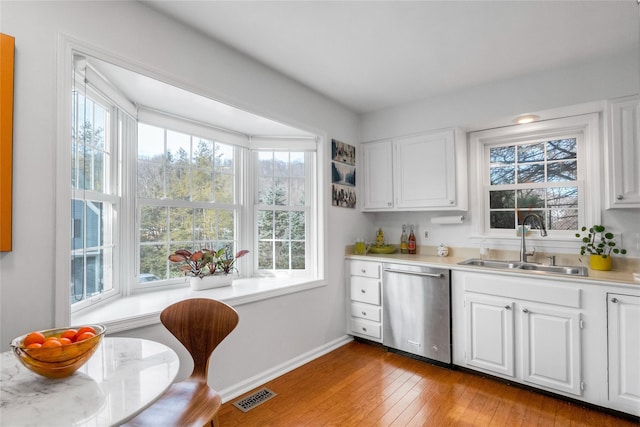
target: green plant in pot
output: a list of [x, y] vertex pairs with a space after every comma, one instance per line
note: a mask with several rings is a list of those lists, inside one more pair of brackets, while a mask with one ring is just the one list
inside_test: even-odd
[[595, 225], [589, 228], [583, 226], [580, 233], [576, 233], [576, 237], [580, 239], [583, 244], [580, 248], [580, 255], [590, 254], [590, 269], [606, 271], [611, 270], [611, 254], [621, 254], [623, 255], [627, 253], [626, 249], [616, 247], [615, 237], [613, 233], [607, 231], [604, 225]]

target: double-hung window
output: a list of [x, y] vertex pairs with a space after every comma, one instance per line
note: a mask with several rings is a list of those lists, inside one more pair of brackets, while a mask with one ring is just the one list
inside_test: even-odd
[[139, 225], [139, 258], [138, 281], [140, 286], [156, 285], [158, 281], [181, 278], [183, 274], [176, 265], [168, 261], [168, 255], [179, 249], [186, 249], [192, 252], [202, 249], [218, 250], [224, 248], [229, 255], [235, 254], [239, 248], [238, 243], [241, 212], [241, 181], [243, 148], [189, 132], [186, 120], [180, 131], [162, 124], [176, 121], [164, 120], [161, 114], [143, 114], [150, 119], [138, 123], [137, 166], [137, 198]]
[[597, 164], [593, 163], [599, 132], [597, 114], [591, 114], [547, 121], [528, 125], [494, 129], [472, 133], [470, 140], [475, 159], [477, 186], [475, 205], [481, 207], [481, 219], [478, 223], [479, 234], [490, 237], [513, 236], [527, 214], [537, 214], [544, 222], [550, 236], [559, 238], [572, 237], [582, 224], [589, 223], [597, 215], [599, 179]]
[[119, 140], [122, 128], [122, 116], [113, 103], [86, 84], [86, 80], [80, 77], [74, 87], [72, 97], [71, 185], [72, 189], [71, 210], [71, 250], [70, 259], [71, 265], [70, 304], [76, 308], [80, 308], [117, 292], [117, 281], [114, 276], [118, 270], [116, 248], [118, 224], [118, 211], [120, 203], [119, 170]]

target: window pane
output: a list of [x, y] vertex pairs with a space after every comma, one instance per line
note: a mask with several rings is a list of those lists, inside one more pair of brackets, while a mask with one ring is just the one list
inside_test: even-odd
[[191, 188], [192, 186], [192, 201], [209, 202], [213, 200], [213, 173], [211, 169], [196, 169], [191, 172], [193, 178]]
[[504, 165], [513, 164], [515, 160], [515, 146], [508, 146], [506, 147], [494, 147], [490, 148], [490, 163], [493, 165], [500, 164]]
[[305, 183], [304, 179], [294, 179], [296, 178], [290, 180], [291, 186], [291, 206], [305, 206]]
[[274, 176], [281, 177], [288, 177], [290, 173], [289, 172], [289, 152], [273, 152], [274, 162]]
[[289, 212], [284, 212], [277, 211], [275, 214], [275, 239], [289, 239]]
[[140, 223], [140, 242], [147, 243], [159, 242], [160, 243], [165, 242], [167, 238], [166, 233], [167, 212], [167, 208], [163, 207], [153, 207], [145, 206], [141, 208]]
[[149, 245], [145, 244], [140, 246], [140, 254], [139, 283], [144, 283], [168, 278], [167, 263], [167, 245], [160, 243], [153, 245]]
[[265, 205], [273, 205], [275, 197], [275, 190], [273, 178], [269, 177], [260, 177], [258, 183], [258, 204]]
[[518, 163], [522, 163], [537, 162], [544, 161], [544, 143], [537, 143], [535, 144], [525, 144], [518, 146]]
[[290, 256], [290, 242], [280, 242], [276, 241], [274, 245], [275, 249], [275, 269], [289, 269], [290, 265], [289, 266]]
[[550, 141], [547, 142], [547, 156], [548, 160], [573, 159], [577, 159], [577, 147], [575, 137], [570, 139], [566, 139]]
[[138, 159], [148, 161], [159, 163], [164, 163], [164, 129], [140, 123], [138, 125], [138, 143], [137, 147], [138, 153]]
[[216, 172], [228, 174], [234, 174], [234, 151], [233, 146], [228, 145], [219, 143], [215, 143], [215, 168]]
[[515, 215], [513, 211], [491, 211], [490, 214], [490, 228], [495, 229], [515, 229]]
[[551, 209], [549, 213], [549, 218], [548, 229], [553, 230], [578, 230], [578, 209]]
[[305, 177], [305, 157], [304, 152], [290, 152], [291, 172], [291, 177]]
[[490, 185], [502, 185], [513, 184], [515, 181], [515, 167], [492, 167], [490, 170]]
[[577, 177], [577, 161], [563, 161], [557, 162], [549, 163], [547, 167], [548, 181], [551, 182], [576, 181]]
[[166, 158], [168, 164], [179, 165], [184, 167], [188, 166], [189, 162], [191, 147], [191, 140], [189, 136], [184, 134], [168, 130], [167, 133], [167, 151]]
[[305, 242], [292, 242], [291, 245], [292, 252], [291, 267], [293, 269], [301, 270], [305, 269]]
[[153, 163], [145, 161], [139, 161], [138, 164], [137, 189], [138, 196], [145, 198], [154, 198], [161, 199], [164, 195], [164, 187], [163, 183], [164, 179], [163, 169], [164, 169], [162, 164]]
[[221, 203], [234, 203], [234, 179], [233, 175], [217, 173], [215, 177], [215, 201]]
[[507, 190], [503, 191], [489, 191], [490, 199], [490, 208], [494, 209], [515, 208], [515, 191], [511, 190]]
[[269, 239], [273, 238], [273, 223], [274, 211], [259, 210], [258, 213], [258, 235], [259, 239]]
[[530, 208], [545, 208], [545, 189], [524, 189], [517, 191], [518, 197], [517, 201], [517, 205], [519, 209]]
[[544, 164], [533, 164], [529, 165], [524, 165], [518, 166], [518, 176], [517, 183], [540, 183], [545, 182], [544, 169]]
[[235, 240], [234, 232], [234, 228], [235, 220], [234, 212], [229, 210], [218, 210], [218, 239], [223, 240]]
[[264, 176], [273, 176], [273, 152], [258, 152], [259, 172], [259, 176], [263, 177]]
[[258, 246], [259, 248], [259, 255], [258, 259], [259, 269], [273, 269], [273, 247], [271, 241], [261, 241]]
[[170, 165], [166, 165], [167, 181], [167, 197], [176, 200], [190, 200], [190, 191], [189, 170], [183, 167], [178, 167]]
[[170, 239], [172, 242], [179, 241], [190, 241], [194, 240], [193, 231], [193, 210], [189, 208], [180, 208], [170, 207], [169, 212], [170, 216], [169, 221]]
[[291, 239], [300, 240], [305, 240], [305, 216], [304, 212], [297, 211], [293, 211], [291, 214]]
[[276, 178], [275, 183], [274, 204], [280, 206], [287, 206], [289, 203], [289, 179], [283, 178]]
[[[535, 214], [539, 216], [545, 222], [545, 212], [542, 210], [538, 210], [524, 209], [522, 210], [518, 210], [517, 213], [518, 221], [518, 225], [521, 225], [525, 217], [530, 214]], [[528, 219], [526, 225], [530, 226], [530, 229], [539, 229], [539, 226], [536, 220]]]
[[194, 137], [193, 145], [193, 154], [192, 163], [193, 167], [201, 169], [208, 171], [213, 171], [213, 162], [214, 146], [213, 141]]
[[549, 207], [578, 207], [578, 187], [560, 187], [558, 188], [547, 188], [547, 203]]

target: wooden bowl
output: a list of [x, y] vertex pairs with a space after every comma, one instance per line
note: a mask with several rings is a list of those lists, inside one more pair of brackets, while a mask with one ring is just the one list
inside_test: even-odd
[[[10, 343], [14, 354], [23, 365], [32, 371], [47, 378], [61, 378], [69, 376], [84, 364], [93, 354], [102, 340], [106, 330], [105, 326], [99, 325], [87, 325], [94, 328], [97, 336], [60, 347], [44, 348], [34, 348], [28, 349], [23, 347], [23, 342], [27, 334], [16, 338]], [[56, 336], [70, 328], [77, 329], [79, 327], [72, 327], [68, 328], [61, 328], [39, 331], [46, 337]]]

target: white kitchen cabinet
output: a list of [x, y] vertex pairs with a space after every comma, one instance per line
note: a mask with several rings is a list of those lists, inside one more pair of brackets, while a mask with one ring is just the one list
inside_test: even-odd
[[381, 283], [381, 263], [357, 260], [351, 260], [349, 263], [349, 281], [348, 288], [349, 292], [348, 305], [348, 322], [347, 329], [349, 334], [377, 342], [382, 342], [382, 306]]
[[580, 313], [574, 310], [548, 305], [535, 304], [524, 302], [519, 305], [522, 317], [521, 329], [522, 351], [522, 376], [524, 381], [577, 395], [581, 394], [581, 325]]
[[513, 377], [515, 373], [514, 368], [514, 331], [513, 302], [505, 299], [489, 296], [482, 296], [470, 293], [465, 296], [466, 326], [467, 330], [466, 339], [467, 364], [507, 376]]
[[[463, 344], [463, 351], [454, 351], [454, 363], [534, 386], [578, 396], [582, 394], [581, 364], [582, 360], [581, 332], [580, 289], [564, 287], [547, 280], [534, 280], [515, 277], [456, 272], [452, 295], [463, 298], [464, 321], [460, 320], [461, 309], [456, 307], [456, 299], [452, 301], [454, 320], [454, 350], [457, 344]], [[457, 338], [462, 333], [464, 340]]]
[[634, 296], [610, 293], [607, 296], [608, 320], [608, 351], [609, 399], [617, 409], [638, 414], [640, 409], [640, 296]]
[[640, 151], [640, 97], [634, 96], [617, 99], [608, 102], [607, 114], [608, 112], [607, 125], [608, 129], [605, 167], [607, 208], [640, 208], [640, 202]]
[[466, 137], [463, 131], [456, 129], [449, 129], [443, 131], [427, 133], [362, 144], [364, 164], [364, 176], [363, 191], [364, 197], [363, 210], [368, 211], [395, 210], [400, 211], [423, 210], [467, 210], [467, 160]]
[[363, 204], [365, 209], [374, 210], [388, 210], [393, 208], [393, 183], [392, 160], [392, 140], [387, 140], [363, 144], [362, 152], [364, 173], [363, 193]]

